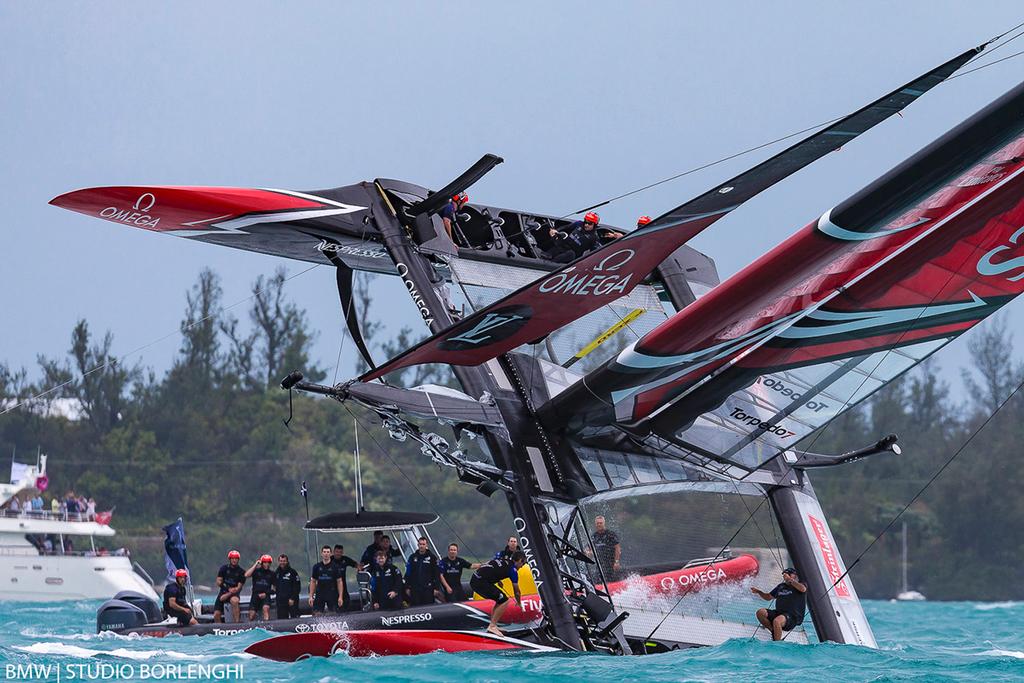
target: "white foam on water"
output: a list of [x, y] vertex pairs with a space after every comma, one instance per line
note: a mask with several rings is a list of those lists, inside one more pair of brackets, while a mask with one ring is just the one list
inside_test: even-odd
[[229, 653], [214, 655], [194, 655], [168, 650], [133, 650], [125, 648], [119, 648], [109, 651], [103, 651], [57, 642], [38, 642], [28, 646], [14, 646], [14, 649], [33, 654], [54, 655], [82, 658], [90, 658], [100, 656], [108, 656], [139, 661], [149, 660], [155, 658], [166, 658], [174, 660], [203, 660], [219, 656], [239, 657], [248, 659], [253, 656], [245, 653]]
[[977, 604], [973, 607], [977, 610], [986, 611], [998, 609], [1008, 609], [1020, 606], [1024, 603], [1013, 601], [1003, 601], [1005, 602], [1000, 602]]
[[978, 656], [990, 656], [1009, 657], [1017, 659], [1024, 659], [1024, 652], [1020, 651], [997, 649], [993, 649], [978, 653]]

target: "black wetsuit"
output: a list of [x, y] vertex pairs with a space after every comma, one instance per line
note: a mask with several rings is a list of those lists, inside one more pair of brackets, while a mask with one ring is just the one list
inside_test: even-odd
[[436, 556], [430, 551], [421, 554], [418, 550], [408, 558], [405, 576], [405, 580], [410, 592], [410, 601], [412, 605], [428, 605], [434, 603], [434, 591], [440, 587], [438, 564]]
[[[299, 618], [299, 607], [298, 603], [301, 590], [301, 582], [297, 571], [289, 565], [283, 569], [279, 567], [275, 573], [275, 581], [277, 612], [277, 619]], [[293, 605], [288, 604], [289, 600], [295, 601]]]
[[[376, 554], [381, 548], [374, 544], [370, 544], [364, 551], [361, 557], [361, 563], [369, 569], [366, 570], [372, 573], [376, 567]], [[390, 558], [400, 556], [400, 552], [395, 548], [393, 547], [389, 549]]]
[[[390, 562], [381, 567], [377, 567], [371, 578], [370, 586], [373, 597], [373, 602], [379, 605], [380, 610], [393, 610], [402, 608], [403, 577], [400, 571]], [[387, 595], [391, 592], [395, 592], [394, 598]]]
[[462, 583], [462, 573], [464, 569], [470, 569], [472, 564], [460, 557], [457, 557], [453, 560], [446, 556], [439, 561], [438, 565], [439, 571], [443, 576], [448, 585], [452, 590], [452, 594], [446, 594], [442, 591], [443, 596], [447, 602], [460, 602], [467, 599], [465, 593]]
[[576, 221], [570, 227], [566, 239], [576, 258], [578, 258], [600, 247], [601, 245], [596, 226], [589, 230], [584, 229], [585, 223], [582, 221]]
[[[230, 563], [221, 566], [217, 575], [222, 581], [214, 607], [214, 612], [222, 612], [226, 603], [230, 602], [230, 599], [221, 602], [220, 598], [231, 588], [238, 586], [243, 586], [246, 580], [245, 575], [245, 570], [239, 565], [232, 566]], [[241, 589], [235, 594], [240, 598]]]
[[175, 617], [179, 626], [188, 626], [192, 617], [191, 613], [170, 605], [170, 599], [174, 598], [179, 606], [183, 606], [187, 605], [186, 587], [180, 586], [176, 581], [166, 584], [163, 595], [163, 605], [165, 613], [171, 617]]
[[486, 599], [494, 600], [497, 606], [508, 600], [508, 596], [496, 584], [507, 578], [511, 580], [514, 585], [518, 586], [518, 571], [511, 558], [499, 557], [484, 564], [475, 571], [470, 580], [470, 586], [473, 591]]
[[334, 571], [342, 579], [342, 589], [343, 609], [349, 609], [351, 599], [348, 591], [347, 582], [347, 567], [357, 568], [358, 564], [355, 560], [345, 554], [340, 557], [334, 556], [331, 563], [334, 567]]
[[255, 569], [252, 574], [252, 591], [250, 596], [249, 607], [250, 611], [256, 612], [257, 616], [261, 615], [263, 605], [269, 606], [273, 589], [275, 577], [274, 571], [270, 569], [265, 569], [261, 566]]
[[778, 615], [786, 615], [786, 622], [783, 627], [783, 631], [789, 631], [803, 622], [806, 608], [806, 593], [799, 591], [786, 583], [780, 583], [770, 591], [770, 595], [776, 600], [776, 608], [767, 610], [769, 623], [773, 622]]
[[340, 611], [338, 604], [339, 597], [337, 583], [339, 576], [334, 561], [327, 563], [319, 562], [312, 567], [311, 578], [317, 581], [314, 597], [313, 612]]

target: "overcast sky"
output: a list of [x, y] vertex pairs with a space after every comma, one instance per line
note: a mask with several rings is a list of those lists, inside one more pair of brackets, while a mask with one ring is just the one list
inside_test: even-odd
[[[487, 151], [507, 160], [470, 191], [474, 200], [558, 215], [851, 111], [963, 51], [1024, 20], [1021, 2], [560, 3], [133, 3], [0, 2], [0, 182], [2, 266], [0, 361], [32, 366], [37, 354], [62, 355], [76, 319], [86, 317], [96, 331], [112, 330], [118, 354], [142, 347], [178, 329], [186, 291], [207, 265], [222, 275], [226, 303], [244, 300], [255, 277], [283, 264], [294, 274], [308, 265], [121, 227], [46, 205], [53, 196], [79, 187], [122, 184], [192, 184], [315, 189], [386, 176], [438, 188]], [[1024, 72], [1023, 56], [959, 78], [929, 93], [905, 112], [750, 202], [692, 242], [716, 259], [723, 279], [1017, 83]], [[778, 151], [781, 145], [680, 179], [601, 209], [604, 223], [631, 225], [639, 214], [657, 215]], [[307, 309], [320, 335], [314, 352], [324, 366], [334, 366], [342, 332], [332, 270], [322, 266], [289, 282], [288, 293]], [[374, 310], [392, 323], [415, 312], [393, 278], [381, 278]], [[173, 335], [132, 358], [164, 370], [181, 341]], [[967, 360], [962, 339], [939, 356], [949, 375]], [[1009, 306], [1019, 346], [1024, 346], [1024, 303]], [[1024, 38], [996, 52], [991, 60], [1024, 49]]]

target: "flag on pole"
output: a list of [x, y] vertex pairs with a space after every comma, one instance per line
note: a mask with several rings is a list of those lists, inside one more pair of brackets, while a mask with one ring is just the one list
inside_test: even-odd
[[112, 519], [113, 509], [110, 510], [96, 513], [94, 518], [96, 523], [103, 525], [109, 525]]
[[174, 574], [177, 569], [188, 569], [187, 551], [185, 539], [185, 533], [182, 518], [179, 518], [173, 523], [162, 528], [166, 535], [164, 544], [165, 548], [165, 564], [167, 572], [167, 582], [175, 581]]

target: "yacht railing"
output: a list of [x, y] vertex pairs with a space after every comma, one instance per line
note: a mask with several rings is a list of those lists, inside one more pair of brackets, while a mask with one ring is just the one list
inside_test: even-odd
[[29, 545], [0, 545], [0, 556], [32, 557], [47, 556], [103, 557], [107, 556], [124, 557], [129, 557], [130, 553], [124, 548], [109, 550], [104, 549], [94, 550], [70, 550], [62, 551], [58, 548], [49, 551]]
[[74, 522], [84, 522], [95, 521], [95, 514], [91, 516], [84, 512], [73, 513], [63, 512], [54, 513], [49, 510], [18, 510], [0, 509], [0, 518], [18, 518]]

